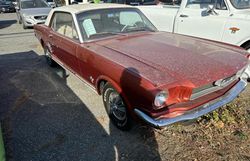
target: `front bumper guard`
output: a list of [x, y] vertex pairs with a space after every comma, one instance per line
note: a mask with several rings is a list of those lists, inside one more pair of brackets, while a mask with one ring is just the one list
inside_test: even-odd
[[157, 119], [152, 118], [140, 110], [136, 108], [134, 110], [137, 115], [146, 122], [156, 128], [162, 128], [168, 125], [178, 122], [196, 119], [197, 118], [210, 112], [232, 101], [244, 90], [247, 85], [247, 82], [243, 80], [240, 80], [239, 82], [226, 93], [222, 96], [203, 105], [195, 108], [179, 116], [173, 118]]

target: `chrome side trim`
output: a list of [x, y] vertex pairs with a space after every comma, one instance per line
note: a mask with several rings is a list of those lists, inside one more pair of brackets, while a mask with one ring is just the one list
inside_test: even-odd
[[57, 63], [65, 70], [68, 72], [69, 72], [74, 75], [80, 80], [93, 91], [94, 91], [94, 93], [98, 94], [97, 90], [96, 90], [95, 86], [89, 83], [75, 72], [74, 71], [73, 69], [72, 69], [68, 66], [63, 63], [56, 57], [52, 55], [52, 59]]
[[202, 105], [203, 106], [196, 107], [196, 108], [185, 113], [184, 114], [173, 118], [163, 119], [155, 120], [157, 119], [152, 118], [137, 108], [134, 109], [135, 113], [146, 122], [153, 126], [154, 127], [158, 128], [162, 128], [166, 126], [177, 122], [195, 119], [212, 111], [234, 100], [245, 88], [247, 84], [248, 83], [243, 80], [241, 80], [224, 95], [214, 100]]

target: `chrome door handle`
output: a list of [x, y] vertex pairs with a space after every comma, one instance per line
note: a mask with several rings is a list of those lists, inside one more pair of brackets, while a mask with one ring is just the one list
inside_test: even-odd
[[181, 17], [185, 18], [189, 16], [187, 15], [181, 14], [180, 17]]

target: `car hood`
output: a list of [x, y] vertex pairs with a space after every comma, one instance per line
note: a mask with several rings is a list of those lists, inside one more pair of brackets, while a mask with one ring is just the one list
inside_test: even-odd
[[23, 9], [22, 8], [20, 12], [23, 14], [31, 16], [38, 15], [48, 15], [48, 14], [52, 8], [48, 7], [49, 8], [35, 8]]
[[[116, 39], [100, 41], [95, 43], [110, 50], [115, 54], [111, 59], [127, 68], [132, 67], [136, 68], [140, 75], [150, 81], [156, 86], [160, 86], [166, 84], [187, 82], [191, 83], [193, 87], [199, 87], [223, 78], [226, 78], [233, 75], [242, 68], [247, 65], [247, 61], [244, 50], [223, 44], [185, 36], [163, 32], [156, 32], [154, 33], [140, 34], [132, 36], [122, 36]], [[116, 55], [120, 53], [120, 57]]]

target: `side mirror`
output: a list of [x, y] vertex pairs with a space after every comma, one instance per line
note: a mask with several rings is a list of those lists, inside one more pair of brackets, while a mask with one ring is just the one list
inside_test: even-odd
[[215, 10], [215, 6], [213, 5], [208, 5], [207, 11], [206, 9], [207, 14], [218, 15], [218, 14]]

